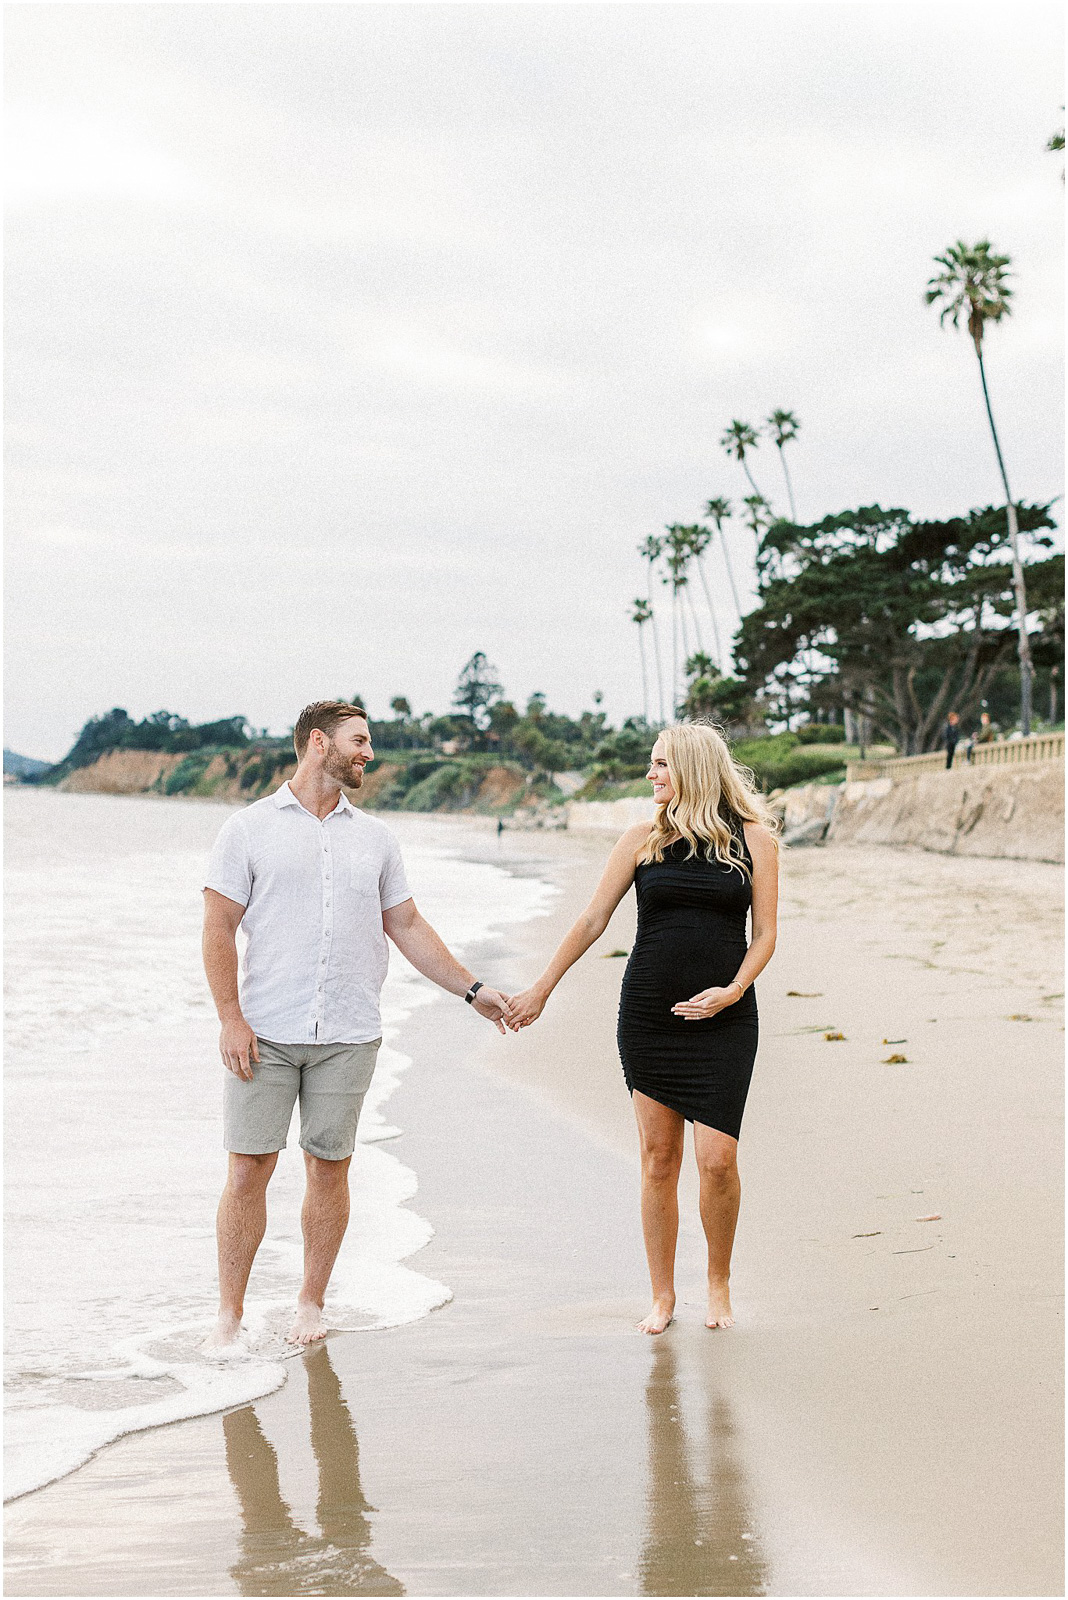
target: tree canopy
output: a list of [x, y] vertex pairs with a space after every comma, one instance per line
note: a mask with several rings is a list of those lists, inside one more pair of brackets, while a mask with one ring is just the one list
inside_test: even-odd
[[[764, 533], [758, 560], [760, 605], [744, 619], [738, 634], [736, 659], [748, 685], [790, 712], [792, 691], [818, 700], [820, 689], [833, 687], [837, 701], [872, 716], [877, 727], [905, 752], [925, 750], [937, 744], [942, 719], [953, 709], [964, 715], [975, 710], [994, 676], [1013, 655], [1013, 592], [1004, 508], [988, 506], [945, 521], [916, 521], [908, 511], [875, 505], [837, 513], [807, 527], [779, 520]], [[1062, 557], [1030, 561], [1027, 579], [1036, 585], [1034, 603], [1056, 635], [1055, 590]], [[1018, 506], [1020, 531], [1031, 534], [1035, 552], [1052, 545], [1040, 532], [1054, 526], [1047, 505]]]

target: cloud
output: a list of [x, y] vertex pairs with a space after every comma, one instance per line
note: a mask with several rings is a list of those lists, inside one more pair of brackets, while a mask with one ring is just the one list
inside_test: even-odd
[[196, 191], [189, 173], [176, 161], [151, 146], [149, 142], [104, 126], [64, 107], [10, 102], [5, 119], [5, 193], [9, 207], [123, 199], [167, 205], [188, 200]]

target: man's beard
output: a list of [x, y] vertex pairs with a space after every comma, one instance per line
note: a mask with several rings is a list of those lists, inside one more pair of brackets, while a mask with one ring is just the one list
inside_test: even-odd
[[357, 789], [362, 786], [362, 768], [355, 764], [354, 758], [344, 758], [332, 744], [324, 761], [324, 772], [341, 785]]

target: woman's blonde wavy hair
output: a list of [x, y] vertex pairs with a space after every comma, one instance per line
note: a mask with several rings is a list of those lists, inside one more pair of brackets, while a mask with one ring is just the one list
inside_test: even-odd
[[775, 838], [780, 824], [757, 786], [753, 772], [734, 761], [722, 732], [708, 721], [687, 721], [662, 729], [657, 740], [663, 747], [674, 796], [658, 812], [638, 861], [644, 863], [662, 862], [667, 847], [677, 839], [689, 842], [688, 860], [698, 853], [749, 874], [737, 830], [744, 821], [760, 822]]

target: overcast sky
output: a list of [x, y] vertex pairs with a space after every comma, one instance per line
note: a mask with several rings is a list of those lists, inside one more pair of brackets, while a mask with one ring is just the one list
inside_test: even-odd
[[[444, 711], [465, 658], [483, 648], [516, 701], [542, 689], [553, 706], [578, 714], [599, 688], [614, 719], [641, 708], [637, 635], [627, 605], [645, 586], [637, 542], [669, 521], [697, 521], [709, 495], [749, 492], [717, 442], [726, 422], [791, 407], [803, 425], [791, 458], [801, 520], [872, 501], [942, 516], [997, 499], [999, 488], [970, 344], [922, 304], [934, 253], [987, 234], [1017, 269], [1013, 318], [988, 335], [988, 371], [1015, 495], [1038, 500], [1061, 494], [1061, 161], [1042, 148], [1063, 117], [1058, 6], [759, 4], [665, 5], [18, 5], [7, 8], [9, 210], [7, 287], [8, 747], [55, 759], [88, 716], [119, 704], [138, 717], [164, 706], [198, 720], [236, 713], [283, 733], [308, 699], [360, 691], [379, 716], [395, 694]], [[777, 461], [766, 444], [752, 463], [762, 489], [785, 510]], [[724, 629], [733, 626], [721, 565], [710, 570]], [[752, 537], [740, 526], [729, 535], [739, 568], [750, 562]]]

